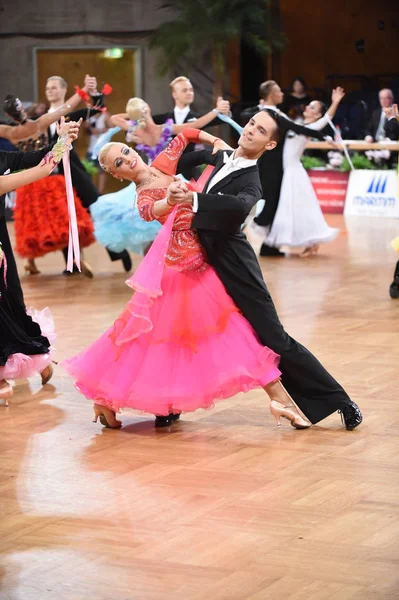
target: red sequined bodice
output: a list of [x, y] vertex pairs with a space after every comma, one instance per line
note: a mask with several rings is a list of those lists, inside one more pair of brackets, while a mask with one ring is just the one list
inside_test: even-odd
[[[191, 226], [194, 214], [191, 206], [187, 205], [180, 205], [177, 210], [173, 226], [172, 234], [165, 262], [165, 266], [183, 271], [192, 269], [196, 270], [204, 267], [206, 262], [204, 252], [201, 246], [197, 235]], [[138, 208], [140, 215], [146, 221], [158, 220], [162, 225], [166, 221], [172, 209], [172, 206], [168, 213], [158, 217], [154, 214], [153, 209], [154, 203], [166, 197], [166, 189], [161, 188], [143, 190], [139, 192], [137, 200]]]

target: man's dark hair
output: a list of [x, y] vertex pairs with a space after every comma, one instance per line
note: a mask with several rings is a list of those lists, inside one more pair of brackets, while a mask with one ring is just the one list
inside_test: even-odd
[[271, 109], [264, 109], [264, 113], [265, 112], [272, 118], [276, 125], [276, 128], [271, 137], [272, 140], [277, 142], [278, 143], [280, 141], [281, 135], [282, 124], [282, 120], [277, 112]]
[[278, 84], [273, 80], [269, 80], [262, 83], [259, 88], [259, 97], [264, 100], [268, 98], [272, 91], [272, 88]]

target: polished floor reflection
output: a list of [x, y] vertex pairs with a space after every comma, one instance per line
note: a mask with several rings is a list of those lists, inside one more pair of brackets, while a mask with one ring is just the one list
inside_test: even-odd
[[[344, 221], [342, 217], [330, 216], [329, 223], [344, 229], [339, 238], [311, 259], [291, 258], [261, 259], [263, 271], [286, 328], [317, 355], [345, 387], [364, 412], [364, 424], [351, 434], [342, 428], [338, 414], [307, 431], [297, 431], [286, 425], [278, 429], [269, 413], [264, 393], [254, 392], [220, 403], [215, 409], [186, 416], [171, 432], [154, 430], [152, 417], [127, 412], [122, 415], [123, 429], [115, 432], [92, 423], [92, 406], [75, 391], [69, 379], [59, 366], [51, 383], [42, 388], [39, 378], [17, 383], [8, 409], [0, 405], [1, 442], [0, 467], [0, 600], [385, 600], [399, 597], [398, 557], [399, 506], [399, 410], [397, 389], [399, 356], [399, 301], [390, 300], [388, 290], [397, 257], [388, 242], [399, 233], [399, 221], [361, 218]], [[28, 306], [50, 306], [56, 320], [58, 360], [70, 356], [99, 335], [117, 315], [130, 295], [121, 266], [109, 262], [104, 249], [93, 245], [86, 254], [96, 273], [94, 280], [59, 275], [63, 268], [61, 255], [52, 255], [37, 262], [43, 274], [22, 278]]]

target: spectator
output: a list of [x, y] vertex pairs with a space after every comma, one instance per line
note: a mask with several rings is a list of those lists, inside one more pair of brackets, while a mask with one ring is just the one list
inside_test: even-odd
[[293, 79], [291, 86], [291, 90], [286, 96], [281, 110], [292, 119], [295, 120], [302, 117], [306, 106], [312, 101], [312, 97], [307, 92], [307, 87], [304, 79], [300, 77], [297, 77]]
[[394, 98], [392, 90], [384, 88], [379, 93], [380, 108], [373, 111], [370, 121], [365, 132], [365, 141], [369, 143], [376, 142], [386, 139], [397, 140], [399, 135], [398, 128], [398, 124], [394, 116], [387, 117], [385, 112], [392, 108]]

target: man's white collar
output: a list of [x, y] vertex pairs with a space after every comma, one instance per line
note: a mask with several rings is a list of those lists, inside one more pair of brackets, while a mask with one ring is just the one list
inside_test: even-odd
[[235, 157], [235, 152], [229, 155], [227, 152], [224, 152], [223, 159], [224, 164], [229, 165], [230, 168], [238, 167], [243, 168], [255, 165], [257, 164], [257, 160], [245, 158], [246, 157]]

